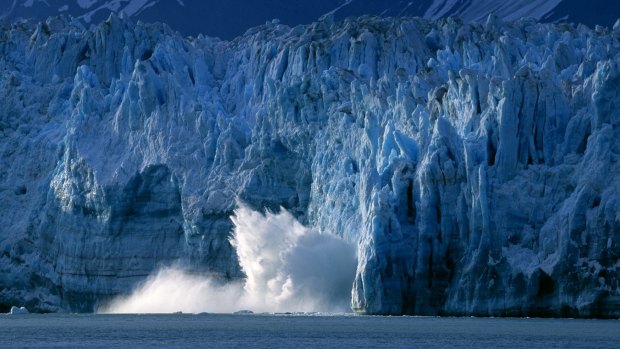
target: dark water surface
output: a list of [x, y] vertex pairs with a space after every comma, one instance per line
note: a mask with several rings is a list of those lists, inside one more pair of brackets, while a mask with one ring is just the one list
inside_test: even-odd
[[221, 348], [473, 348], [620, 348], [620, 321], [610, 320], [510, 319], [406, 317], [268, 315], [187, 315], [183, 314], [167, 315], [60, 315], [56, 314], [34, 315], [0, 315], [0, 348], [186, 348], [190, 347]]

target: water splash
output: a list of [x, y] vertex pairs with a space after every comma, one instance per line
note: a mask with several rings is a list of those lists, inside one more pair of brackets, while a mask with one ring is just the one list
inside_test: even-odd
[[354, 246], [335, 236], [306, 228], [284, 209], [277, 213], [254, 211], [240, 204], [232, 218], [235, 229], [230, 243], [236, 248], [241, 267], [247, 277], [245, 281], [222, 285], [208, 277], [190, 274], [177, 266], [164, 268], [149, 278], [129, 296], [117, 298], [99, 311], [106, 313], [168, 313], [180, 311], [189, 313], [210, 312], [232, 312], [242, 309], [249, 309], [260, 312], [281, 312], [285, 311], [306, 312], [345, 312], [350, 310], [351, 286], [355, 275], [356, 259]]

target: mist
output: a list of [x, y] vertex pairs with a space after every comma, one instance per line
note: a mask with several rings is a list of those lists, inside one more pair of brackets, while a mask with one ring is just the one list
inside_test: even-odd
[[290, 213], [283, 209], [278, 213], [254, 211], [240, 203], [232, 216], [234, 229], [230, 242], [236, 249], [240, 265], [247, 279], [223, 285], [210, 277], [191, 274], [178, 265], [163, 268], [149, 277], [129, 295], [119, 297], [99, 309], [99, 313], [171, 313], [175, 312], [194, 313], [208, 312], [229, 313], [241, 310], [251, 310], [255, 312], [350, 312], [351, 289], [354, 278], [357, 261], [354, 246], [336, 236], [315, 231], [300, 224]]

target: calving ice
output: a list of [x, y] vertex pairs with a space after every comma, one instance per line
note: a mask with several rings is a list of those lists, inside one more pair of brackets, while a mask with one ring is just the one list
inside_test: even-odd
[[284, 210], [277, 214], [269, 212], [263, 213], [253, 211], [240, 203], [233, 216], [234, 230], [230, 242], [236, 249], [240, 265], [246, 277], [244, 281], [223, 282], [211, 276], [189, 274], [182, 265], [171, 266], [161, 270], [142, 284], [128, 296], [121, 296], [97, 309], [102, 313], [171, 313], [179, 311], [187, 313], [215, 312], [219, 313], [248, 312], [347, 312], [350, 307], [351, 284], [355, 274], [356, 259], [354, 246], [331, 234], [324, 234], [305, 228], [289, 213]]
[[[222, 311], [243, 309], [336, 308], [345, 302], [357, 312], [371, 314], [474, 315], [620, 317], [619, 261], [620, 249], [620, 94], [620, 27], [610, 28], [538, 23], [533, 20], [506, 22], [492, 16], [481, 23], [466, 24], [457, 19], [376, 18], [364, 17], [335, 21], [332, 15], [310, 25], [291, 27], [274, 22], [252, 29], [231, 42], [203, 36], [185, 38], [162, 24], [141, 24], [113, 16], [91, 30], [64, 18], [1, 25], [0, 141], [0, 305], [25, 305], [30, 311], [92, 311], [105, 304], [140, 305], [129, 293], [146, 280], [132, 295], [146, 295], [150, 286], [167, 287], [167, 278], [215, 298]], [[236, 293], [243, 303], [228, 307], [221, 293]], [[159, 267], [173, 265], [183, 269], [178, 274]], [[252, 209], [237, 208], [238, 199]]]

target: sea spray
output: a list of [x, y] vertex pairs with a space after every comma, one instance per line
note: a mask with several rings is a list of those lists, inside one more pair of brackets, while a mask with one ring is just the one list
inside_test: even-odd
[[356, 259], [354, 246], [336, 236], [319, 232], [305, 227], [284, 209], [277, 213], [270, 212], [260, 213], [240, 204], [232, 217], [234, 229], [230, 242], [236, 249], [241, 267], [246, 275], [246, 280], [223, 284], [210, 277], [190, 274], [178, 265], [162, 268], [140, 285], [128, 296], [118, 297], [99, 310], [104, 313], [168, 313], [180, 311], [189, 313], [210, 312], [233, 312], [243, 308], [261, 312], [299, 311], [344, 312], [349, 311], [351, 287], [355, 275]]
[[129, 295], [118, 297], [108, 304], [99, 309], [99, 313], [172, 313], [176, 312], [191, 313], [209, 312], [222, 313], [230, 312], [238, 306], [238, 301], [243, 297], [243, 283], [239, 282], [223, 285], [212, 278], [198, 275], [192, 275], [179, 266], [171, 266], [160, 269], [157, 273], [150, 276]]
[[244, 287], [251, 307], [267, 311], [273, 310], [280, 311], [292, 310], [297, 311], [344, 311], [349, 309], [351, 288], [355, 273], [356, 263], [355, 251], [352, 245], [333, 235], [325, 234], [304, 227], [289, 213], [283, 209], [278, 213], [267, 212], [263, 214], [249, 209], [240, 204], [233, 218], [235, 229], [231, 242], [236, 248], [241, 266], [247, 277]]

